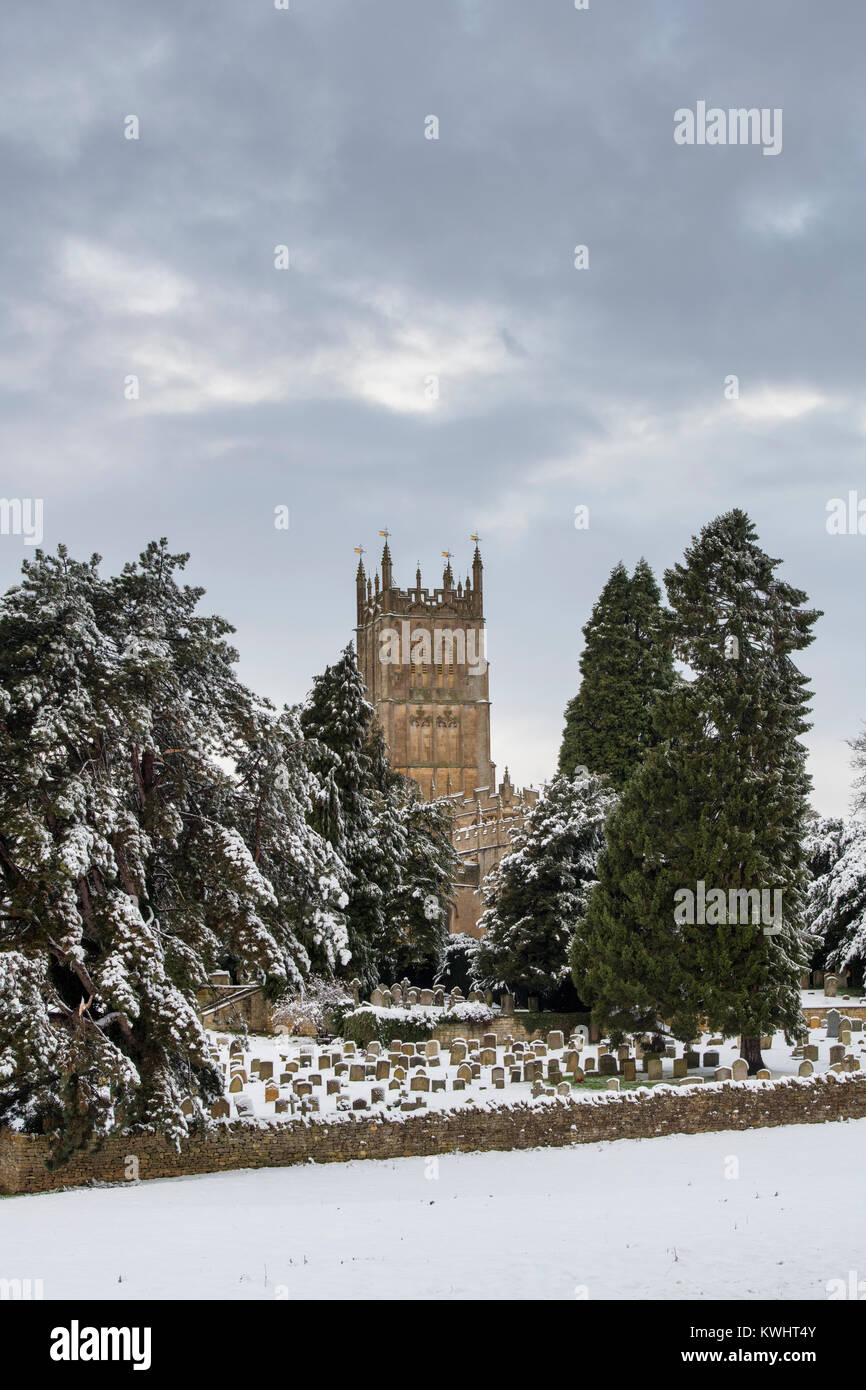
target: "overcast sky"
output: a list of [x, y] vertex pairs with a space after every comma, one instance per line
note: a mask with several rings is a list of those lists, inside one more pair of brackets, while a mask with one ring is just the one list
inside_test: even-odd
[[[753, 516], [762, 543], [825, 615], [802, 663], [814, 680], [814, 728], [809, 738], [818, 810], [843, 815], [850, 803], [849, 739], [866, 715], [863, 582], [866, 535], [828, 535], [826, 502], [858, 489], [865, 499], [866, 9], [862, 0], [732, 0], [722, 5], [670, 0], [490, 0], [291, 0], [288, 12], [268, 0], [4, 0], [0, 22], [0, 151], [3, 197], [1, 357], [3, 496], [44, 498], [44, 547], [101, 553], [112, 570], [158, 535], [192, 554], [188, 575], [236, 628], [243, 678], [276, 701], [295, 701], [353, 635], [355, 544], [378, 559], [378, 529], [389, 527], [397, 582], [439, 583], [444, 548], [465, 573], [476, 528], [483, 535], [495, 760], [523, 785], [553, 772], [566, 702], [576, 688], [582, 625], [613, 564], [646, 556], [659, 575], [712, 516], [738, 505]], [[675, 111], [698, 105], [782, 109], [782, 148], [675, 144]], [[21, 536], [0, 535], [0, 585], [12, 583], [28, 548]], [[589, 530], [574, 529], [576, 506], [589, 506]], [[290, 507], [289, 531], [274, 528], [277, 506]], [[275, 247], [286, 245], [290, 269], [275, 268]], [[575, 269], [575, 246], [588, 247], [588, 268]], [[725, 397], [728, 376], [739, 377], [739, 399]]]

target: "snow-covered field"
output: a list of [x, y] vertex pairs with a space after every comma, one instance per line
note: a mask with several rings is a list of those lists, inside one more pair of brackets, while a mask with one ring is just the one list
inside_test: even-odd
[[4, 1277], [43, 1278], [45, 1298], [248, 1299], [703, 1299], [826, 1299], [828, 1280], [866, 1277], [866, 1207], [859, 1201], [866, 1144], [866, 1119], [853, 1122], [615, 1142], [561, 1149], [247, 1171], [0, 1200], [0, 1247]]

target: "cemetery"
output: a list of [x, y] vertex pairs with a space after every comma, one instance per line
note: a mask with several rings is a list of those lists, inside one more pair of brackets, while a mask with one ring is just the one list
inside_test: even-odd
[[[124, 1180], [131, 1146], [143, 1178], [247, 1167], [576, 1144], [604, 1140], [866, 1117], [866, 1079], [861, 1068], [866, 1042], [863, 1017], [832, 1005], [808, 1017], [808, 1040], [791, 1047], [781, 1033], [760, 1040], [767, 1066], [751, 1079], [736, 1040], [705, 1033], [684, 1045], [633, 1035], [616, 1046], [602, 1037], [590, 1042], [589, 1027], [536, 1033], [528, 1039], [514, 1035], [520, 1016], [458, 992], [428, 1002], [425, 991], [401, 990], [395, 1007], [393, 991], [373, 990], [370, 1004], [359, 1002], [351, 1014], [368, 1014], [395, 1029], [384, 1044], [377, 1037], [364, 1044], [342, 1036], [312, 1038], [285, 1034], [209, 1033], [225, 1081], [225, 1094], [211, 1106], [203, 1127], [174, 1149], [159, 1134], [112, 1138], [95, 1154], [82, 1153], [57, 1172], [46, 1166], [45, 1141], [35, 1135], [0, 1135], [0, 1192], [41, 1191], [88, 1182]], [[489, 1020], [443, 1041], [436, 1033], [450, 1031], [455, 1010]], [[188, 1099], [183, 1110], [194, 1121], [195, 1105]]]

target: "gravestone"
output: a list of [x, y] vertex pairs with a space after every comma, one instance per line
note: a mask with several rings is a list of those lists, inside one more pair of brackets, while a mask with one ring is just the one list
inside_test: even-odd
[[554, 1030], [548, 1034], [547, 1043], [549, 1050], [554, 1051], [561, 1051], [564, 1047], [564, 1036], [562, 1031]]
[[824, 991], [825, 997], [836, 997], [837, 995], [839, 981], [837, 976], [833, 974], [824, 974]]
[[803, 1049], [803, 1054], [804, 1058], [812, 1062], [818, 1061], [819, 1056], [819, 1049], [817, 1045], [813, 1044], [806, 1044]]
[[605, 1090], [618, 1092], [620, 1089], [620, 1078], [617, 1076], [611, 1076], [607, 1078]]
[[673, 1061], [673, 1078], [678, 1079], [685, 1077], [688, 1069], [686, 1056], [675, 1057]]
[[430, 1088], [430, 1078], [423, 1074], [418, 1073], [411, 1078], [410, 1083], [410, 1091], [415, 1092], [429, 1092]]
[[768, 1068], [760, 1068], [756, 1074], [756, 1079], [761, 1080], [770, 1080], [772, 1076]]
[[732, 1072], [731, 1068], [723, 1066], [715, 1068], [714, 1077], [715, 1081], [730, 1081], [732, 1078]]
[[627, 1058], [621, 1063], [622, 1073], [622, 1079], [626, 1081], [636, 1081], [636, 1061], [632, 1058]]
[[703, 1061], [702, 1065], [707, 1068], [714, 1068], [719, 1066], [719, 1053], [716, 1051], [706, 1051], [703, 1055]]
[[661, 1080], [663, 1075], [663, 1069], [661, 1057], [649, 1054], [646, 1058], [646, 1071], [648, 1080]]
[[224, 1099], [219, 1099], [210, 1107], [210, 1114], [213, 1119], [228, 1118], [231, 1112], [230, 1103]]
[[809, 1060], [804, 1060], [799, 1064], [798, 1075], [801, 1077], [808, 1077], [812, 1075], [814, 1071], [813, 1063]]
[[365, 1065], [358, 1063], [353, 1063], [349, 1069], [349, 1078], [350, 1082], [364, 1081], [365, 1077]]
[[742, 1058], [738, 1058], [733, 1061], [731, 1069], [732, 1079], [736, 1081], [746, 1080], [748, 1077], [748, 1062]]
[[599, 1057], [598, 1068], [600, 1075], [608, 1077], [615, 1076], [618, 1070], [618, 1063], [616, 1058], [612, 1054], [606, 1053]]
[[843, 1060], [845, 1053], [845, 1046], [838, 1044], [830, 1047], [829, 1054], [830, 1062], [833, 1063], [839, 1062]]
[[828, 1038], [837, 1038], [839, 1035], [841, 1014], [836, 1008], [828, 1010], [826, 1017], [826, 1033]]

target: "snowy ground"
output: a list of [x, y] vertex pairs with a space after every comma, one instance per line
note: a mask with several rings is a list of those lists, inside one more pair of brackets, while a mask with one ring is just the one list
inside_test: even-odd
[[43, 1278], [45, 1298], [246, 1299], [703, 1299], [825, 1299], [827, 1281], [865, 1275], [866, 1210], [856, 1196], [861, 1191], [866, 1121], [605, 1143], [557, 1150], [446, 1156], [437, 1161], [423, 1158], [248, 1171], [0, 1200], [0, 1244], [4, 1276]]

